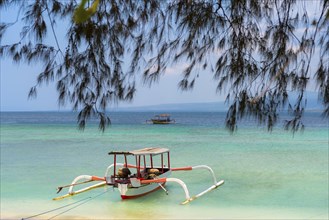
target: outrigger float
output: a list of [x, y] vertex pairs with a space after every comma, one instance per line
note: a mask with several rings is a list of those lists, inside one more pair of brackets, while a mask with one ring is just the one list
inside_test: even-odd
[[[217, 180], [213, 171], [210, 167], [205, 165], [191, 166], [175, 168], [171, 168], [170, 163], [170, 156], [169, 149], [165, 148], [145, 148], [143, 149], [128, 151], [115, 151], [109, 152], [109, 155], [113, 155], [114, 163], [107, 167], [104, 177], [85, 175], [81, 175], [75, 178], [71, 184], [58, 187], [58, 193], [64, 188], [69, 188], [68, 193], [62, 196], [57, 197], [52, 200], [59, 200], [99, 187], [108, 185], [118, 189], [122, 199], [127, 199], [139, 197], [155, 191], [162, 188], [168, 195], [168, 191], [164, 187], [165, 183], [170, 182], [174, 182], [180, 185], [183, 189], [185, 193], [185, 200], [180, 204], [186, 204], [217, 188], [223, 184], [224, 180], [217, 181]], [[187, 186], [183, 181], [177, 178], [173, 178], [169, 177], [172, 172], [181, 171], [189, 171], [197, 169], [204, 169], [209, 171], [212, 176], [213, 185], [195, 196], [190, 196]], [[100, 181], [95, 184], [76, 191], [73, 190], [74, 186], [90, 182], [94, 181]], [[135, 157], [135, 165], [128, 163], [128, 159]], [[120, 156], [124, 163], [117, 162]]]

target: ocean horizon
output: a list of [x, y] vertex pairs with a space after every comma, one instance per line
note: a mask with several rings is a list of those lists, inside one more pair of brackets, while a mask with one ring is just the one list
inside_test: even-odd
[[[329, 151], [328, 146], [329, 136], [328, 119], [324, 119], [319, 112], [306, 112], [304, 118], [305, 130], [294, 133], [284, 130], [282, 125], [287, 115], [283, 115], [279, 123], [269, 133], [264, 126], [259, 126], [250, 118], [239, 123], [237, 132], [231, 133], [225, 128], [225, 112], [168, 112], [177, 123], [168, 125], [154, 125], [145, 123], [158, 111], [140, 112], [110, 112], [111, 124], [104, 132], [100, 131], [96, 120], [91, 120], [83, 132], [78, 129], [76, 119], [77, 113], [65, 112], [41, 111], [43, 112], [1, 112], [1, 219], [19, 219], [26, 218], [42, 213], [46, 213], [31, 219], [249, 219], [328, 219], [329, 193], [328, 189], [329, 181]], [[67, 192], [64, 188], [60, 194], [56, 194], [56, 187], [71, 183], [75, 177], [83, 174], [88, 175], [104, 176], [106, 168], [113, 162], [107, 152], [114, 150], [130, 150], [153, 146], [170, 148], [172, 167], [207, 165], [213, 169], [218, 180], [225, 179], [225, 184], [187, 205], [179, 205], [185, 199], [183, 190], [177, 184], [169, 183], [165, 185], [168, 195], [161, 189], [143, 197], [122, 201], [117, 190], [106, 186], [58, 201], [51, 199]], [[197, 170], [185, 172], [173, 173], [172, 177], [179, 178], [184, 181], [192, 195], [198, 194], [212, 184], [211, 177], [208, 171]]]

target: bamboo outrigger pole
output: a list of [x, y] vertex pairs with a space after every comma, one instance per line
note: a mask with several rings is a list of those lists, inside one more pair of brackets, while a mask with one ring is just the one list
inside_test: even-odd
[[215, 189], [221, 185], [224, 184], [224, 180], [222, 180], [217, 183], [213, 185], [207, 189], [200, 193], [187, 199], [183, 202], [180, 204], [184, 205], [196, 199], [209, 192]]
[[65, 195], [54, 198], [52, 199], [55, 200], [60, 200], [74, 195], [84, 192], [88, 191], [92, 189], [100, 187], [106, 185], [106, 181], [105, 181], [98, 183], [94, 185], [81, 189], [82, 190], [77, 190], [77, 191], [66, 194]]

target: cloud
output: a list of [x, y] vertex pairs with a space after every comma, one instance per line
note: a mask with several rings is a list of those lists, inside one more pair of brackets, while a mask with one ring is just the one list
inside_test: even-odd
[[185, 69], [189, 66], [189, 63], [185, 62], [183, 63], [179, 63], [173, 66], [166, 69], [165, 74], [168, 75], [181, 75]]

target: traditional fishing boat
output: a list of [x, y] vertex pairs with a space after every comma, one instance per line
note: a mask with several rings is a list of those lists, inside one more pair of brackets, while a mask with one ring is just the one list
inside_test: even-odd
[[175, 123], [175, 120], [170, 118], [170, 115], [168, 114], [158, 114], [160, 115], [156, 115], [151, 119], [146, 121], [147, 123], [149, 122], [155, 124], [170, 124]]
[[[223, 184], [224, 180], [217, 181], [217, 180], [213, 171], [209, 166], [203, 165], [172, 168], [170, 164], [170, 154], [169, 149], [157, 147], [128, 151], [113, 151], [109, 152], [109, 155], [113, 156], [113, 164], [107, 167], [104, 177], [85, 175], [81, 175], [75, 178], [71, 184], [58, 187], [58, 193], [64, 188], [69, 188], [68, 193], [62, 196], [54, 198], [54, 200], [58, 200], [78, 194], [99, 187], [108, 185], [118, 189], [122, 199], [127, 199], [139, 197], [147, 194], [159, 189], [163, 189], [168, 195], [168, 192], [164, 186], [167, 182], [174, 182], [180, 185], [183, 189], [185, 193], [185, 200], [180, 204], [186, 204], [198, 198]], [[205, 169], [209, 171], [212, 176], [213, 185], [195, 196], [190, 196], [187, 186], [183, 181], [177, 178], [168, 177], [174, 172], [179, 171], [190, 171], [196, 169]], [[77, 185], [86, 183], [99, 180], [99, 183], [92, 185], [76, 191], [72, 189]], [[132, 159], [136, 164], [129, 163]]]

